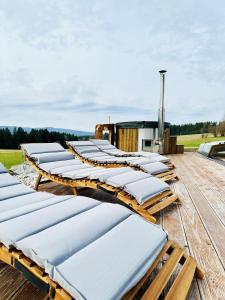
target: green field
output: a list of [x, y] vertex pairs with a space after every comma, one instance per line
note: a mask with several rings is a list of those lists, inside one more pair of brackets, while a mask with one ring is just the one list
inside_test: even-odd
[[214, 141], [225, 140], [225, 137], [213, 137], [212, 134], [208, 134], [207, 137], [202, 138], [202, 135], [200, 134], [194, 134], [192, 135], [185, 135], [177, 136], [178, 144], [184, 145], [184, 147], [198, 148], [201, 143], [210, 142]]
[[2, 162], [6, 167], [8, 169], [12, 166], [20, 164], [24, 161], [24, 155], [22, 151], [18, 150], [0, 150], [0, 162]]

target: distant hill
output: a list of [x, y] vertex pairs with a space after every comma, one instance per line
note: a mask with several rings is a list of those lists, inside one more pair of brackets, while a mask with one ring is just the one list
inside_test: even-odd
[[[92, 132], [83, 131], [68, 129], [60, 128], [48, 127], [45, 127], [41, 128], [33, 128], [35, 129], [46, 129], [50, 132], [56, 131], [55, 132], [71, 134], [78, 136], [92, 136], [95, 134]], [[0, 126], [0, 129], [7, 128], [8, 128], [12, 133], [15, 128], [19, 128], [15, 126]], [[26, 127], [22, 127], [25, 131], [29, 133], [32, 129], [32, 128]]]

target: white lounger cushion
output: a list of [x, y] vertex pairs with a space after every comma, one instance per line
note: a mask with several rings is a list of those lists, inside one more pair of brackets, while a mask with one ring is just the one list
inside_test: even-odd
[[169, 171], [169, 167], [163, 163], [159, 162], [156, 162], [152, 163], [141, 165], [141, 169], [146, 172], [150, 173], [150, 174], [154, 175]]
[[151, 158], [161, 155], [159, 153], [151, 152], [147, 152], [142, 151], [138, 152], [128, 152], [135, 155], [142, 156], [150, 158]]
[[30, 157], [33, 154], [43, 153], [60, 152], [65, 151], [65, 149], [58, 143], [32, 143], [28, 144], [22, 144], [21, 147]]
[[13, 185], [18, 184], [20, 183], [18, 179], [14, 176], [9, 175], [11, 174], [6, 173], [2, 173], [1, 175], [0, 173], [0, 188], [2, 187], [9, 186]]
[[225, 150], [225, 141], [216, 141], [214, 142], [204, 143], [200, 145], [199, 150], [198, 148], [198, 152], [199, 152], [205, 155], [209, 155], [211, 151], [213, 146], [222, 145], [224, 145], [224, 152]]
[[73, 154], [66, 151], [59, 152], [58, 150], [58, 152], [44, 153], [36, 154], [32, 154], [31, 157], [32, 158], [37, 161], [38, 165], [39, 164], [50, 162], [59, 161], [68, 160], [72, 160], [73, 158]]
[[[7, 211], [16, 209], [30, 204], [37, 203], [40, 201], [46, 200], [50, 198], [54, 197], [54, 195], [49, 193], [43, 192], [32, 192], [34, 193], [26, 194], [21, 196], [17, 196], [12, 198], [10, 198], [10, 202], [8, 199], [0, 201], [0, 212], [2, 213]], [[1, 189], [0, 192], [1, 194]]]
[[6, 170], [6, 169], [2, 163], [0, 161], [0, 174], [8, 172]]
[[51, 162], [47, 163], [39, 164], [39, 167], [47, 172], [51, 173], [51, 170], [55, 169], [55, 168], [68, 166], [77, 165], [81, 165], [82, 163], [79, 159], [75, 159], [71, 158], [73, 159], [60, 161]]
[[[71, 195], [69, 196], [57, 196], [50, 194], [47, 196], [43, 197], [40, 195], [45, 193], [39, 192], [38, 193], [34, 193], [35, 195], [38, 194], [37, 197], [37, 201], [34, 203], [30, 201], [25, 205], [3, 212], [0, 213], [0, 222], [7, 221], [7, 220], [15, 218], [38, 210], [51, 205], [55, 205], [55, 204], [66, 200], [73, 197]], [[10, 200], [6, 200], [1, 202], [7, 202], [5, 201], [11, 202], [11, 198]], [[18, 198], [20, 197], [15, 197]]]
[[127, 184], [124, 189], [127, 192], [135, 197], [139, 204], [143, 204], [144, 203], [151, 198], [155, 196], [160, 194], [165, 191], [170, 190], [169, 185], [159, 179], [154, 177], [150, 177], [133, 183]]
[[[88, 159], [92, 159], [94, 157], [102, 156], [103, 154], [104, 153], [98, 150], [98, 152], [88, 153], [83, 153], [82, 156]], [[111, 156], [109, 155], [108, 155], [109, 157]]]
[[22, 184], [18, 184], [14, 185], [5, 187], [2, 187], [0, 191], [0, 201], [5, 200], [10, 198], [19, 196], [32, 193], [35, 191], [32, 189]]
[[103, 182], [107, 182], [105, 181], [110, 177], [124, 173], [130, 172], [133, 171], [130, 167], [122, 167], [124, 168], [120, 168], [108, 169], [107, 172], [106, 172], [99, 176], [99, 181]]
[[117, 175], [110, 177], [106, 180], [106, 183], [115, 187], [125, 188], [124, 187], [125, 185], [133, 182], [137, 182], [139, 180], [151, 177], [151, 175], [145, 173], [140, 171], [131, 171], [129, 172], [128, 172]]
[[[53, 276], [52, 267], [60, 264], [80, 250], [96, 240], [109, 231], [132, 214], [132, 212], [125, 208], [118, 205], [112, 205], [108, 203], [104, 203], [98, 205], [91, 209], [86, 210], [79, 214], [55, 225], [35, 235], [30, 236], [17, 243], [16, 247], [21, 249], [30, 258], [46, 269], [49, 275]], [[48, 240], [48, 247], [46, 247], [45, 241]], [[82, 199], [74, 199], [74, 201], [81, 201]], [[78, 234], [73, 234], [77, 232]]]
[[51, 174], [55, 174], [62, 175], [62, 174], [67, 172], [81, 170], [86, 168], [90, 168], [90, 165], [83, 163], [81, 164], [77, 164], [69, 166], [63, 166], [55, 168], [51, 170]]
[[73, 146], [93, 146], [94, 144], [90, 141], [67, 141], [67, 144]]
[[97, 148], [95, 145], [90, 145], [92, 146], [73, 146], [73, 147], [77, 152], [82, 154], [85, 153], [99, 152], [98, 146]]
[[[7, 221], [0, 224], [0, 237], [2, 231], [6, 232], [9, 241], [39, 265], [44, 268], [51, 278], [57, 282], [75, 298], [80, 299], [102, 300], [109, 299], [119, 299], [139, 281], [150, 267], [160, 252], [167, 241], [167, 234], [158, 226], [150, 223], [120, 205], [102, 204], [94, 200], [86, 198], [86, 202], [91, 202], [74, 215], [56, 223], [52, 226], [55, 221], [55, 216], [49, 211], [55, 206], [60, 206], [58, 204], [42, 209], [49, 213], [48, 226], [40, 231], [40, 222], [35, 222], [35, 226], [26, 226], [29, 222], [31, 216], [35, 213], [30, 213], [21, 217]], [[80, 205], [84, 203], [85, 197], [77, 197], [72, 201]], [[16, 233], [13, 229], [16, 224], [15, 219], [17, 219], [22, 226]], [[66, 206], [66, 201], [59, 204]], [[34, 212], [38, 215], [42, 210]], [[38, 227], [39, 231], [35, 233]], [[27, 236], [22, 239], [21, 236]]]
[[100, 238], [72, 256], [64, 262], [55, 268], [53, 279], [57, 281], [77, 299], [83, 299], [100, 300], [111, 299], [115, 300], [120, 299], [129, 290], [142, 278], [154, 261], [162, 249], [167, 240], [166, 234], [161, 230], [153, 225], [145, 221], [136, 215], [132, 215], [119, 224]]
[[100, 147], [98, 148], [104, 151], [105, 150], [117, 149], [115, 148], [116, 147], [111, 144], [107, 145], [101, 145], [97, 146]]
[[95, 206], [100, 204], [100, 202], [96, 200], [82, 197], [82, 201], [78, 201], [79, 197], [75, 199], [73, 197], [65, 201], [38, 210], [1, 223], [0, 224], [0, 239], [7, 247], [14, 246], [16, 242], [28, 236], [39, 232], [47, 228], [74, 216], [82, 212]]
[[90, 139], [90, 143], [91, 142], [94, 144], [98, 146], [101, 145], [111, 145], [108, 140], [94, 139]]
[[160, 162], [165, 163], [170, 161], [170, 159], [162, 155], [160, 155], [153, 157], [152, 160]]
[[132, 157], [132, 160], [129, 156], [129, 158], [127, 158], [127, 163], [128, 161], [129, 165], [134, 166], [139, 166], [139, 167], [145, 164], [147, 164], [155, 162], [153, 159], [146, 158], [142, 157]]
[[88, 166], [88, 167], [76, 170], [69, 171], [62, 174], [62, 178], [63, 177], [74, 179], [83, 179], [88, 178], [93, 174], [99, 170], [101, 170], [101, 169], [99, 166], [98, 168], [96, 167]]
[[[128, 152], [122, 151], [109, 143], [109, 141], [103, 140], [98, 140], [92, 139], [91, 142], [92, 142], [100, 149], [106, 153], [117, 156], [131, 156], [136, 157], [140, 156], [150, 158], [148, 159], [152, 159], [153, 162], [169, 162], [169, 160], [167, 157], [160, 155], [156, 153], [151, 153], [142, 151], [140, 152]], [[111, 147], [106, 147], [109, 146]]]
[[[16, 197], [0, 202], [0, 240], [8, 247], [16, 247], [42, 267], [49, 273], [50, 277], [64, 287], [75, 299], [91, 299], [95, 300], [114, 299], [119, 299], [141, 279], [152, 264], [167, 241], [167, 234], [158, 226], [150, 223], [123, 206], [100, 202], [86, 197], [56, 196], [47, 193], [36, 192], [22, 196]], [[7, 207], [3, 205], [3, 213], [1, 204], [7, 204], [12, 205]], [[19, 184], [8, 188], [19, 187], [23, 185]], [[0, 189], [1, 193], [5, 187]]]

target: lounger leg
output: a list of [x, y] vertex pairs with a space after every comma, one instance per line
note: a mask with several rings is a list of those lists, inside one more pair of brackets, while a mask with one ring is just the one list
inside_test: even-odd
[[37, 190], [38, 190], [38, 187], [42, 177], [42, 174], [38, 174], [38, 176], [35, 183], [34, 189]]
[[73, 194], [77, 196], [78, 195], [76, 187], [73, 187], [72, 190], [73, 190]]

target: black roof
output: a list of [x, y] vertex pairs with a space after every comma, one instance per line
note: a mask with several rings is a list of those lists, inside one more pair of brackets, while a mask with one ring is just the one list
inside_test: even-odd
[[[158, 121], [131, 121], [127, 122], [120, 122], [115, 124], [117, 128], [158, 128]], [[164, 124], [165, 128], [168, 128], [170, 125], [170, 123], [166, 122]]]

